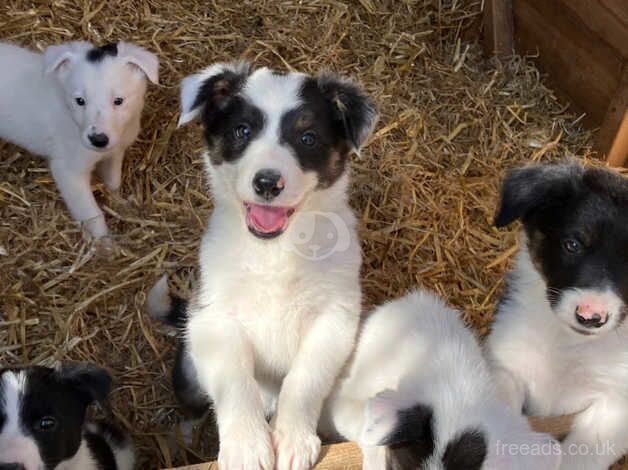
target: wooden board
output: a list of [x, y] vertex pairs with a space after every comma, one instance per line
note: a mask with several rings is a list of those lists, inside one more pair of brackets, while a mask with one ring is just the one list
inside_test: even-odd
[[[550, 84], [562, 99], [569, 99], [576, 104], [575, 112], [584, 111], [588, 114], [586, 120], [589, 125], [599, 126], [605, 117], [608, 106], [616, 92], [620, 81], [624, 60], [621, 54], [594, 31], [588, 28], [586, 23], [580, 18], [581, 12], [579, 8], [595, 9], [600, 7], [599, 0], [588, 0], [580, 6], [577, 0], [569, 9], [562, 0], [513, 0], [513, 6], [515, 33], [515, 41], [518, 52], [524, 54], [539, 54], [537, 61], [541, 69], [549, 74]], [[624, 34], [624, 43], [628, 45], [628, 29], [622, 30], [620, 25], [614, 34]], [[593, 20], [589, 18], [588, 23], [593, 24]], [[616, 43], [620, 39], [613, 39]], [[563, 0], [568, 3], [572, 0]]]
[[[359, 447], [351, 443], [341, 443], [322, 447], [320, 462], [315, 466], [315, 470], [362, 470], [362, 455]], [[529, 418], [531, 426], [535, 431], [548, 433], [557, 438], [561, 438], [568, 433], [573, 419], [573, 415], [568, 416], [550, 417], [533, 417]], [[213, 462], [171, 469], [169, 470], [219, 470], [217, 463]]]

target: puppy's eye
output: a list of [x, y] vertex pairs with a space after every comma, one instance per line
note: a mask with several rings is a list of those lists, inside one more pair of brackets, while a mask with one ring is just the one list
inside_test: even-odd
[[241, 124], [234, 129], [234, 134], [236, 138], [240, 139], [247, 140], [250, 138], [251, 134], [251, 129], [248, 125], [244, 124]]
[[573, 254], [576, 254], [581, 252], [583, 248], [582, 244], [577, 240], [573, 239], [567, 239], [563, 241], [563, 246], [566, 251]]
[[302, 135], [300, 140], [303, 145], [308, 146], [313, 146], [316, 142], [316, 134], [312, 131], [308, 131], [303, 134]]
[[77, 97], [76, 96], [75, 101], [78, 106], [84, 106], [86, 103], [85, 99], [81, 97]]
[[124, 100], [124, 98], [120, 97], [116, 97], [114, 100], [114, 105], [119, 106], [123, 104]]
[[42, 431], [49, 431], [55, 428], [56, 426], [56, 420], [54, 417], [50, 416], [45, 416], [40, 419], [36, 424], [37, 429], [38, 429]]

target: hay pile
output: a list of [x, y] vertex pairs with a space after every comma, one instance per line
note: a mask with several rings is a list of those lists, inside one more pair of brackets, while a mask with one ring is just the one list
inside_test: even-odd
[[[364, 261], [363, 275], [367, 306], [386, 299], [420, 283], [434, 289], [466, 312], [467, 320], [485, 334], [515, 245], [514, 231], [500, 232], [490, 227], [498, 182], [504, 170], [526, 161], [587, 154], [591, 140], [573, 115], [541, 83], [538, 71], [523, 58], [504, 63], [486, 63], [477, 44], [480, 2], [451, 0], [355, 1], [349, 5], [334, 0], [212, 1], [185, 0], [174, 2], [156, 0], [36, 2], [5, 0], [0, 8], [0, 39], [40, 49], [48, 44], [82, 38], [100, 44], [121, 39], [138, 43], [160, 55], [162, 86], [150, 88], [140, 139], [126, 155], [121, 199], [111, 196], [96, 182], [96, 191], [117, 241], [117, 251], [105, 256], [81, 240], [78, 228], [71, 222], [44, 162], [11, 145], [0, 143], [0, 363], [50, 362], [66, 358], [106, 364], [115, 374], [118, 383], [112, 397], [113, 414], [134, 432], [146, 468], [172, 464], [167, 437], [179, 418], [168, 380], [174, 340], [142, 314], [146, 291], [161, 273], [168, 270], [184, 293], [195, 273], [197, 246], [211, 207], [202, 170], [200, 132], [195, 126], [175, 131], [180, 78], [214, 61], [243, 57], [260, 64], [312, 72], [326, 67], [357, 78], [379, 102], [383, 118], [361, 160], [355, 160], [352, 203], [362, 222]], [[206, 458], [216, 451], [210, 431], [205, 432], [195, 456]]]

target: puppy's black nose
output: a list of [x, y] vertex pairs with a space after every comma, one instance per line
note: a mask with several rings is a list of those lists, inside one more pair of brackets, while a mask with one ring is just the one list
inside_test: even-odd
[[281, 175], [278, 171], [271, 169], [263, 169], [256, 173], [253, 179], [253, 187], [256, 194], [267, 200], [271, 200], [276, 197], [281, 193], [285, 186], [283, 177]]
[[93, 146], [98, 148], [102, 148], [106, 147], [109, 142], [109, 139], [107, 135], [103, 133], [100, 133], [96, 134], [91, 134], [88, 136], [89, 140]]

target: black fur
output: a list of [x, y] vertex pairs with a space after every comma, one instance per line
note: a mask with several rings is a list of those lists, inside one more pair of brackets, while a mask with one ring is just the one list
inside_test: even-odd
[[117, 44], [113, 43], [109, 43], [100, 47], [96, 47], [88, 51], [86, 57], [87, 61], [95, 63], [102, 61], [106, 56], [112, 57], [116, 57], [118, 53], [118, 49]]
[[187, 322], [187, 318], [188, 300], [182, 298], [178, 296], [171, 293], [170, 296], [171, 304], [169, 312], [163, 320], [165, 323], [169, 325], [179, 329], [183, 329]]
[[[92, 402], [105, 400], [111, 385], [111, 378], [106, 371], [88, 364], [69, 363], [63, 365], [60, 370], [38, 366], [34, 366], [23, 369], [0, 369], [0, 377], [8, 371], [17, 372], [23, 370], [26, 376], [25, 385], [21, 399], [20, 420], [23, 432], [34, 439], [47, 469], [52, 469], [61, 462], [70, 458], [77, 452], [82, 441], [84, 424], [87, 408]], [[55, 425], [49, 429], [43, 429], [38, 426], [43, 418], [54, 419]], [[0, 406], [5, 391], [0, 388]], [[0, 415], [5, 414], [0, 410]]]
[[[528, 239], [528, 246], [532, 260], [547, 283], [547, 297], [553, 307], [558, 304], [566, 288], [601, 288], [611, 287], [624, 302], [628, 305], [628, 180], [617, 173], [601, 169], [586, 169], [576, 164], [533, 166], [514, 171], [505, 179], [502, 190], [502, 201], [495, 220], [497, 226], [506, 225], [517, 219], [521, 219]], [[568, 248], [575, 241], [579, 248], [575, 251]]]
[[183, 339], [179, 339], [176, 352], [175, 361], [172, 372], [172, 379], [174, 392], [183, 412], [187, 419], [199, 419], [206, 415], [209, 410], [211, 404], [206, 394], [201, 388], [195, 376], [190, 373], [191, 361], [186, 355], [187, 353]]
[[109, 444], [101, 434], [96, 433], [86, 432], [84, 436], [88, 447], [97, 465], [99, 470], [117, 470], [117, 466], [113, 452]]
[[480, 470], [486, 457], [488, 451], [487, 446], [487, 441], [484, 435], [480, 430], [467, 430], [449, 442], [442, 458], [443, 465], [445, 470]]
[[379, 445], [387, 445], [386, 470], [395, 470], [416, 469], [434, 453], [435, 445], [433, 429], [433, 409], [429, 406], [419, 404], [411, 408], [399, 411], [397, 425], [391, 434], [384, 439]]

